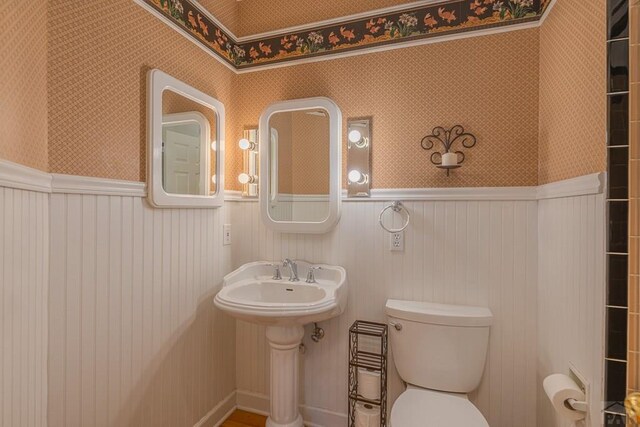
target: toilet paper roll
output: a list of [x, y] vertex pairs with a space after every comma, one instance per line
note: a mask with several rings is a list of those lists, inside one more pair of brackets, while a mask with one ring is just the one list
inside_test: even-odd
[[376, 406], [367, 404], [363, 404], [357, 403], [355, 410], [355, 427], [380, 427], [380, 408]]
[[380, 399], [380, 372], [374, 371], [370, 371], [363, 368], [358, 368], [358, 394], [364, 398], [372, 400], [376, 400]]
[[578, 401], [585, 401], [585, 395], [576, 383], [569, 377], [563, 374], [552, 374], [545, 378], [543, 382], [543, 387], [555, 410], [567, 420], [575, 421], [585, 419], [586, 413], [574, 410], [565, 403], [568, 399], [574, 399]]

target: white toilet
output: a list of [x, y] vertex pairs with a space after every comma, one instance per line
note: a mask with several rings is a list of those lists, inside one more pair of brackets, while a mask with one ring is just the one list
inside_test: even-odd
[[488, 345], [489, 332], [493, 317], [488, 308], [450, 305], [388, 299], [385, 311], [389, 318], [390, 346], [398, 373], [407, 384], [407, 388], [394, 403], [390, 417], [390, 427], [490, 427], [481, 413], [468, 399], [467, 394], [478, 387], [483, 373]]

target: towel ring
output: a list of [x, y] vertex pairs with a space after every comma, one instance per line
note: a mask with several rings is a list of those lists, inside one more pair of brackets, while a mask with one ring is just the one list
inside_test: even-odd
[[[409, 224], [410, 220], [410, 213], [403, 204], [399, 201], [395, 201], [381, 210], [379, 217], [379, 222], [381, 227], [386, 231], [390, 233], [397, 233], [401, 232], [405, 230]], [[402, 211], [406, 212], [406, 220], [404, 224], [401, 228], [397, 229], [390, 229], [385, 226], [383, 222], [383, 215], [388, 209], [392, 209], [394, 212], [398, 213]]]

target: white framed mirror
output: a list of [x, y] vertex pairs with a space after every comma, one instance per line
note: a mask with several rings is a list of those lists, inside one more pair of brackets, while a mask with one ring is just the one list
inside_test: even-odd
[[147, 81], [148, 99], [147, 113], [148, 133], [147, 168], [148, 200], [154, 207], [220, 207], [224, 200], [224, 124], [225, 116], [224, 105], [216, 99], [157, 69], [149, 70]]
[[336, 225], [340, 217], [341, 191], [341, 147], [342, 117], [339, 107], [325, 96], [277, 102], [267, 107], [260, 117], [259, 131], [260, 135], [260, 164], [259, 191], [261, 214], [264, 224], [277, 231], [295, 233], [325, 233]]

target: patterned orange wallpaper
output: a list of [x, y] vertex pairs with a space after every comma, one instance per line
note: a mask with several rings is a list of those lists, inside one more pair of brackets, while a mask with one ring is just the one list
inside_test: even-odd
[[28, 8], [15, 5], [3, 7], [0, 16], [0, 34], [2, 41], [0, 48], [0, 158], [8, 160], [46, 171], [48, 167], [47, 138], [47, 76], [46, 72], [47, 54], [46, 33], [40, 30], [47, 26], [47, 0], [31, 0]]
[[237, 35], [237, 31], [239, 30], [239, 7], [242, 2], [235, 0], [198, 0], [199, 3], [229, 30], [233, 33]]
[[561, 0], [557, 2], [540, 29], [540, 64], [539, 175], [539, 183], [543, 184], [606, 170], [606, 9], [603, 1]]
[[[238, 2], [239, 14], [239, 23], [236, 36], [247, 36], [280, 29], [331, 19], [387, 7], [412, 3], [412, 0], [372, 0], [364, 1], [342, 0], [327, 1], [307, 0], [297, 0], [293, 5], [291, 0], [247, 0]], [[199, 2], [206, 7], [205, 2]]]
[[[216, 97], [228, 107], [231, 103], [231, 81], [233, 73], [196, 45], [188, 41], [148, 12], [130, 0], [115, 0], [108, 2], [87, 2], [83, 0], [49, 0], [48, 6], [49, 70], [49, 159], [51, 172], [130, 180], [145, 180], [146, 160], [146, 72], [152, 68], [158, 68], [206, 93]], [[232, 113], [231, 108], [227, 108], [228, 118]]]
[[[233, 123], [228, 138], [238, 140], [245, 125], [256, 123], [261, 112], [269, 103], [279, 100], [328, 95], [342, 110], [344, 122], [343, 136], [346, 132], [346, 117], [374, 116], [372, 160], [374, 187], [381, 188], [467, 186], [522, 186], [537, 185], [538, 119], [538, 29], [530, 29], [493, 35], [401, 49], [378, 53], [239, 75], [234, 82], [235, 96]], [[478, 144], [468, 155], [465, 166], [448, 176], [430, 164], [427, 152], [421, 149], [419, 140], [436, 126], [451, 126], [458, 123], [478, 137]], [[234, 145], [226, 154], [242, 161], [242, 154]], [[343, 171], [346, 166], [346, 152], [343, 152]], [[235, 180], [233, 189], [240, 189]]]

